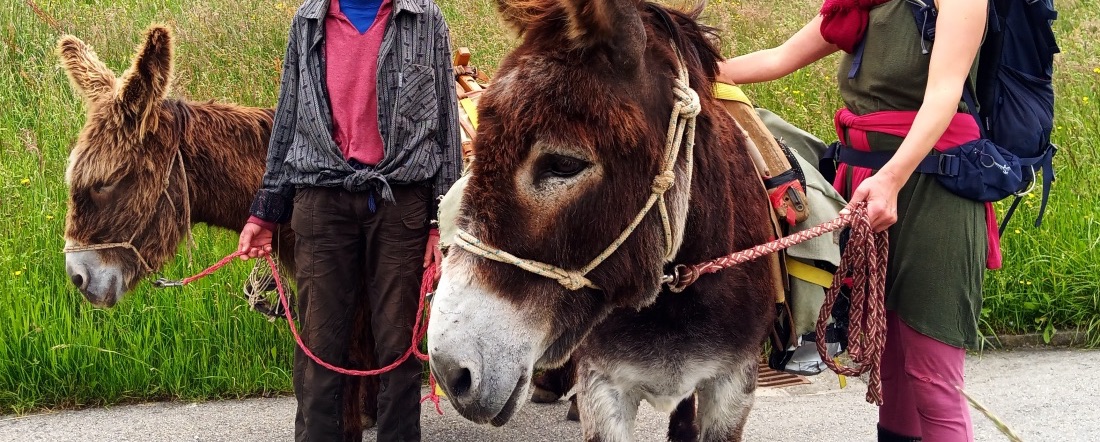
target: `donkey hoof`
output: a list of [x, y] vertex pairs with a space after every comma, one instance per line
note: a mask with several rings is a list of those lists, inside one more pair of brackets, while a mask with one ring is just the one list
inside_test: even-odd
[[361, 414], [361, 426], [363, 430], [371, 429], [376, 426], [376, 417], [366, 414]]
[[553, 403], [557, 401], [562, 397], [558, 394], [534, 385], [531, 401], [535, 403]]
[[575, 396], [571, 401], [571, 405], [567, 412], [566, 419], [570, 421], [579, 422], [580, 420], [579, 416], [579, 412]]

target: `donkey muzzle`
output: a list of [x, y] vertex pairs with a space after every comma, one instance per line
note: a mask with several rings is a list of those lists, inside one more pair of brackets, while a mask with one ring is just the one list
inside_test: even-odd
[[89, 302], [96, 306], [108, 308], [113, 307], [122, 296], [126, 289], [125, 276], [121, 268], [105, 265], [97, 251], [83, 251], [66, 253], [66, 273], [73, 284]]

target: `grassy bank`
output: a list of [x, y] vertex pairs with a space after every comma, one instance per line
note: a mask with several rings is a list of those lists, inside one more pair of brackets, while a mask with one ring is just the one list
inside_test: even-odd
[[[239, 263], [186, 289], [159, 291], [144, 283], [113, 310], [98, 310], [85, 303], [65, 278], [62, 231], [67, 198], [63, 180], [67, 154], [84, 120], [84, 106], [69, 86], [52, 49], [60, 34], [73, 33], [93, 46], [108, 66], [119, 72], [126, 68], [145, 27], [154, 21], [170, 24], [176, 33], [176, 83], [172, 94], [195, 99], [215, 99], [259, 106], [274, 106], [288, 23], [297, 3], [276, 0], [190, 1], [5, 0], [0, 9], [0, 101], [0, 413], [160, 398], [197, 399], [289, 392], [292, 342], [284, 324], [268, 322], [249, 310], [237, 292], [249, 266]], [[1100, 39], [1100, 6], [1080, 0], [1060, 0], [1057, 29], [1063, 51], [1058, 60], [1056, 143], [1062, 147], [1058, 157], [1058, 181], [1042, 229], [1031, 228], [1038, 200], [1030, 197], [1004, 240], [1006, 268], [988, 274], [984, 325], [989, 333], [1046, 331], [1080, 325], [1092, 331], [1093, 343], [1100, 342], [1100, 220], [1096, 173], [1100, 135]], [[787, 2], [718, 0], [711, 3], [705, 21], [722, 29], [725, 53], [730, 54], [776, 45], [814, 15], [816, 1], [804, 0]], [[838, 103], [830, 58], [783, 80], [747, 88], [753, 99], [823, 138], [831, 138], [831, 116]], [[496, 19], [491, 1], [439, 0], [451, 26], [453, 43], [473, 49], [473, 64], [490, 72], [513, 41]], [[235, 238], [225, 232], [196, 228], [197, 245], [190, 263], [184, 252], [163, 271], [174, 276], [193, 273], [232, 250]]]

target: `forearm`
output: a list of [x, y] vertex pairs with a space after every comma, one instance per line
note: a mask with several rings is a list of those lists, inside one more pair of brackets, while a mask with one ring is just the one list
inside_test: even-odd
[[721, 63], [718, 80], [734, 84], [747, 84], [774, 80], [785, 76], [838, 50], [836, 46], [825, 41], [820, 32], [821, 17], [817, 16], [783, 44], [777, 47], [758, 51], [729, 59]]
[[922, 160], [926, 157], [943, 134], [957, 111], [961, 93], [943, 88], [930, 89], [926, 93], [924, 102], [918, 111], [910, 130], [897, 151], [890, 160], [879, 172], [892, 178], [899, 187], [906, 181]]

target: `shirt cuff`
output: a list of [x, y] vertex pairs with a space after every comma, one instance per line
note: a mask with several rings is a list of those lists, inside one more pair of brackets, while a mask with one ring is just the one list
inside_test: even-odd
[[247, 222], [255, 224], [267, 230], [272, 232], [276, 230], [277, 225], [276, 223], [264, 220], [253, 215], [248, 218]]

